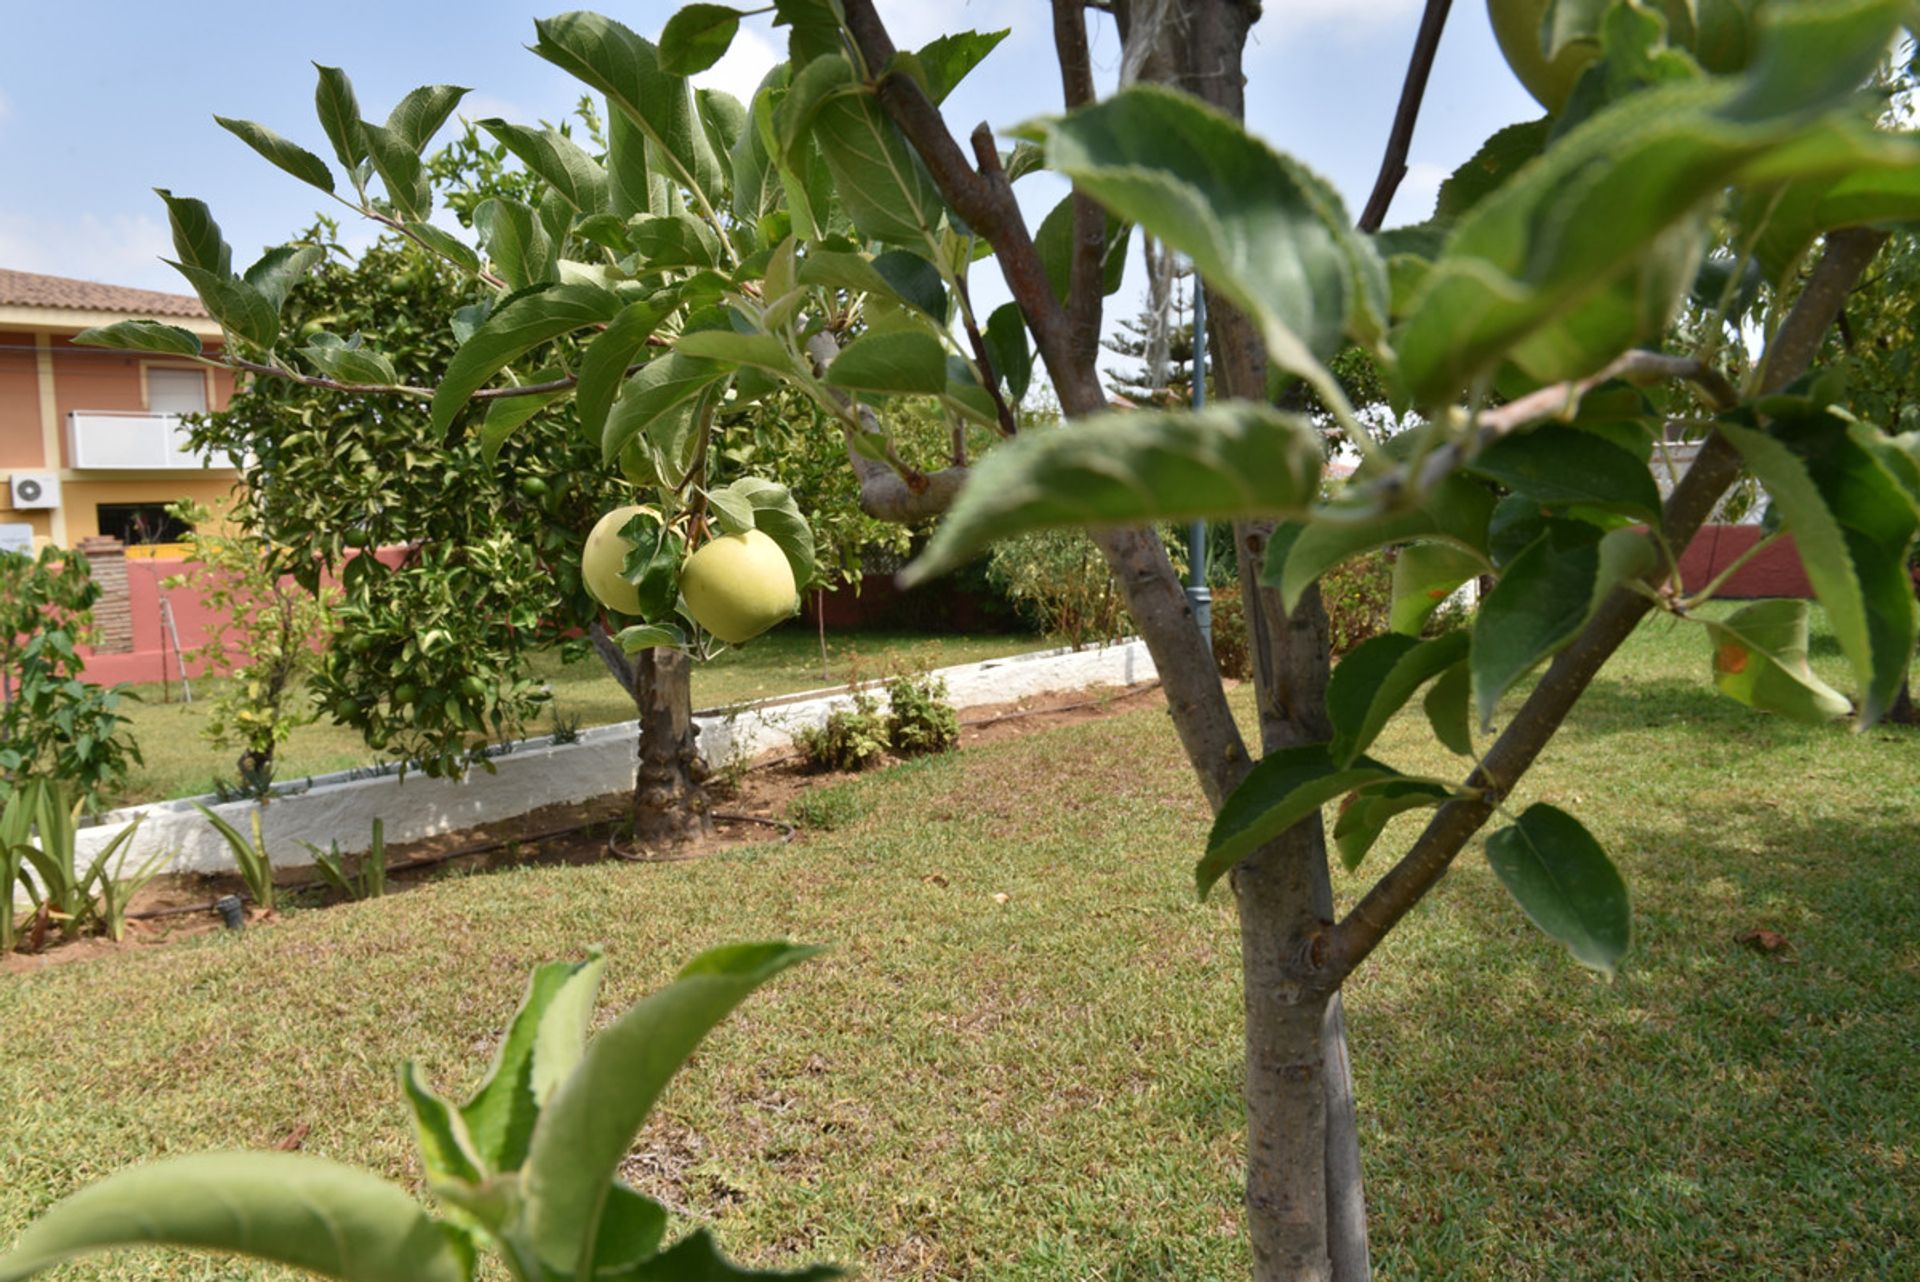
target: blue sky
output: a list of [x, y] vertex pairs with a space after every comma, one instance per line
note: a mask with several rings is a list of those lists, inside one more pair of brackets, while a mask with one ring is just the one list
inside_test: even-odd
[[[563, 116], [580, 92], [575, 82], [524, 50], [541, 7], [498, 0], [434, 3], [336, 0], [319, 7], [274, 0], [205, 0], [186, 9], [138, 0], [69, 0], [62, 4], [10, 6], [0, 62], [0, 266], [182, 292], [184, 283], [157, 259], [171, 251], [155, 186], [208, 200], [242, 264], [307, 224], [324, 197], [267, 165], [211, 121], [214, 113], [257, 120], [330, 157], [312, 110], [313, 60], [347, 68], [368, 118], [382, 120], [396, 98], [419, 83], [456, 83], [473, 87], [461, 114], [530, 121]], [[1421, 0], [1270, 0], [1248, 55], [1248, 126], [1330, 178], [1357, 211], [1374, 179], [1419, 15]], [[1540, 114], [1501, 61], [1479, 2], [1455, 4], [1410, 157], [1412, 170], [1389, 215], [1389, 226], [1426, 217], [1439, 181], [1499, 127]], [[898, 45], [911, 48], [950, 27], [1013, 28], [1013, 34], [947, 102], [946, 116], [961, 136], [983, 119], [1001, 129], [1061, 107], [1049, 25], [1040, 0], [880, 0]], [[746, 25], [727, 59], [701, 80], [746, 96], [785, 43], [762, 17]], [[1107, 89], [1116, 75], [1120, 45], [1109, 21], [1092, 14], [1095, 70]], [[643, 0], [607, 10], [644, 34], [654, 35], [678, 3]], [[1035, 219], [1065, 191], [1059, 181], [1042, 175], [1019, 184]], [[1006, 297], [995, 271], [976, 271], [976, 303], [987, 309]], [[1138, 310], [1138, 253], [1111, 315]]]

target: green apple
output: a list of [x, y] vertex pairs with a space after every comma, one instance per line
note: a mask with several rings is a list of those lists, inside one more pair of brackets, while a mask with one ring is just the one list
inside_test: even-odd
[[1542, 26], [1549, 0], [1488, 0], [1488, 12], [1500, 49], [1511, 69], [1535, 99], [1550, 111], [1557, 111], [1564, 105], [1582, 71], [1600, 54], [1592, 42], [1578, 41], [1568, 45], [1550, 62], [1542, 49]]
[[740, 644], [798, 612], [799, 593], [791, 566], [778, 544], [758, 529], [714, 538], [692, 554], [681, 567], [680, 588], [687, 610], [704, 629], [730, 644]]
[[603, 605], [622, 614], [638, 617], [641, 612], [638, 589], [623, 577], [622, 572], [627, 555], [634, 545], [619, 534], [629, 521], [645, 509], [637, 505], [628, 505], [610, 511], [600, 518], [588, 535], [582, 557], [582, 578], [590, 594]]

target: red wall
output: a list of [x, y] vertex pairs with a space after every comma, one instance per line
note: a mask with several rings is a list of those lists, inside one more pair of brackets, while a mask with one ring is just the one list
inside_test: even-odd
[[[1721, 587], [1717, 595], [1730, 598], [1790, 597], [1809, 598], [1813, 593], [1790, 535], [1767, 548], [1739, 569]], [[1704, 525], [1682, 557], [1680, 567], [1685, 591], [1694, 592], [1704, 587], [1764, 537], [1760, 527], [1752, 525]]]

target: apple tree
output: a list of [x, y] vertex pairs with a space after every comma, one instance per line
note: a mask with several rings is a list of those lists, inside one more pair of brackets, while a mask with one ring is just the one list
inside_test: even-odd
[[[432, 434], [471, 431], [480, 404], [568, 394], [602, 461], [637, 488], [620, 576], [637, 594], [625, 643], [663, 656], [697, 652], [734, 621], [700, 611], [681, 567], [716, 540], [763, 532], [797, 561], [803, 518], [758, 478], [716, 486], [709, 468], [720, 418], [785, 386], [839, 430], [867, 512], [903, 521], [947, 514], [912, 578], [935, 576], [996, 539], [1058, 526], [1090, 526], [1158, 666], [1179, 740], [1217, 817], [1192, 872], [1201, 894], [1226, 882], [1239, 908], [1246, 1015], [1247, 1215], [1256, 1278], [1365, 1277], [1365, 1219], [1340, 1023], [1340, 990], [1481, 832], [1492, 869], [1532, 920], [1584, 965], [1612, 972], [1632, 936], [1628, 887], [1577, 816], [1526, 797], [1525, 777], [1608, 657], [1655, 611], [1701, 629], [1702, 679], [1764, 713], [1871, 725], [1888, 710], [1915, 646], [1915, 604], [1904, 568], [1920, 522], [1920, 445], [1863, 420], [1816, 358], [1835, 315], [1886, 237], [1882, 225], [1920, 216], [1920, 144], [1879, 127], [1862, 95], [1912, 11], [1907, 0], [1494, 1], [1496, 13], [1533, 10], [1540, 63], [1572, 66], [1570, 87], [1537, 85], [1549, 114], [1500, 132], [1443, 188], [1431, 219], [1381, 232], [1449, 4], [1428, 3], [1379, 185], [1357, 224], [1326, 182], [1242, 128], [1242, 51], [1260, 7], [1245, 0], [1054, 0], [1051, 16], [1067, 115], [956, 139], [939, 103], [1000, 37], [960, 31], [913, 51], [897, 49], [871, 0], [774, 0], [788, 55], [747, 104], [687, 85], [751, 15], [708, 3], [681, 9], [654, 45], [613, 20], [576, 12], [536, 23], [533, 51], [606, 97], [605, 163], [546, 133], [486, 122], [549, 185], [539, 204], [503, 202], [483, 221], [478, 251], [426, 221], [406, 102], [385, 127], [362, 121], [339, 72], [321, 71], [320, 120], [361, 210], [464, 269], [497, 297], [423, 397]], [[1209, 409], [1110, 413], [1096, 365], [1103, 310], [1131, 226], [1188, 257], [1206, 286], [1219, 401]], [[1806, 664], [1807, 609], [1790, 601], [1707, 615], [1677, 581], [1678, 555], [1741, 476], [1755, 477], [1796, 542], [1858, 687], [1850, 697], [1820, 684]], [[1232, 521], [1253, 647], [1259, 751], [1244, 740], [1153, 522]], [[261, 374], [312, 380], [280, 344], [268, 265], [236, 277], [204, 210], [175, 205], [183, 268]], [[1330, 668], [1316, 580], [1349, 557], [1396, 545], [1400, 632], [1368, 641]], [[1757, 356], [1744, 362], [1672, 325], [1713, 244], [1732, 246], [1731, 283], [1761, 272]], [[1463, 759], [1457, 778], [1408, 774], [1368, 753], [1383, 724], [1418, 696], [1437, 743]], [[1377, 440], [1328, 363], [1350, 346], [1363, 350], [1408, 430]], [[931, 399], [952, 422], [954, 447], [933, 471], [901, 451], [889, 415], [902, 398]], [[1493, 581], [1470, 629], [1419, 638], [1425, 609], [1472, 576]], [[1086, 8], [1112, 15], [1124, 42], [1120, 90], [1096, 99]], [[233, 129], [280, 168], [330, 190], [330, 165], [261, 125]], [[1074, 194], [1029, 227], [1012, 186], [1040, 166], [1070, 178]], [[1070, 424], [1022, 432], [1013, 407], [1043, 368]], [[98, 332], [96, 341], [198, 353], [188, 336], [146, 322]], [[1344, 910], [1330, 891], [1329, 849], [1351, 867], [1385, 868]], [[1015, 301], [975, 315], [968, 273], [990, 258]], [[1363, 460], [1336, 501], [1319, 497], [1329, 444]], [[564, 335], [582, 343], [578, 360], [537, 374], [515, 363]], [[1667, 498], [1655, 476], [1677, 433], [1699, 448]], [[1428, 820], [1410, 844], [1375, 854], [1391, 817], [1412, 812]]]

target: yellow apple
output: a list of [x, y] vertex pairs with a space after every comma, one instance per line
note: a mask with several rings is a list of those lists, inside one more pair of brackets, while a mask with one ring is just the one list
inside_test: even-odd
[[1581, 72], [1600, 54], [1594, 43], [1582, 41], [1569, 44], [1549, 63], [1542, 48], [1542, 26], [1548, 0], [1488, 0], [1488, 11], [1500, 49], [1511, 69], [1535, 99], [1550, 111], [1558, 111], [1565, 102]]
[[600, 518], [588, 535], [582, 557], [582, 578], [588, 590], [601, 604], [620, 613], [637, 617], [641, 614], [638, 589], [621, 575], [626, 557], [634, 545], [619, 533], [633, 517], [645, 510], [638, 505], [628, 505], [610, 511]]
[[776, 542], [758, 529], [714, 538], [692, 554], [682, 566], [680, 588], [687, 610], [704, 629], [730, 644], [742, 643], [798, 612], [799, 598], [792, 567]]

